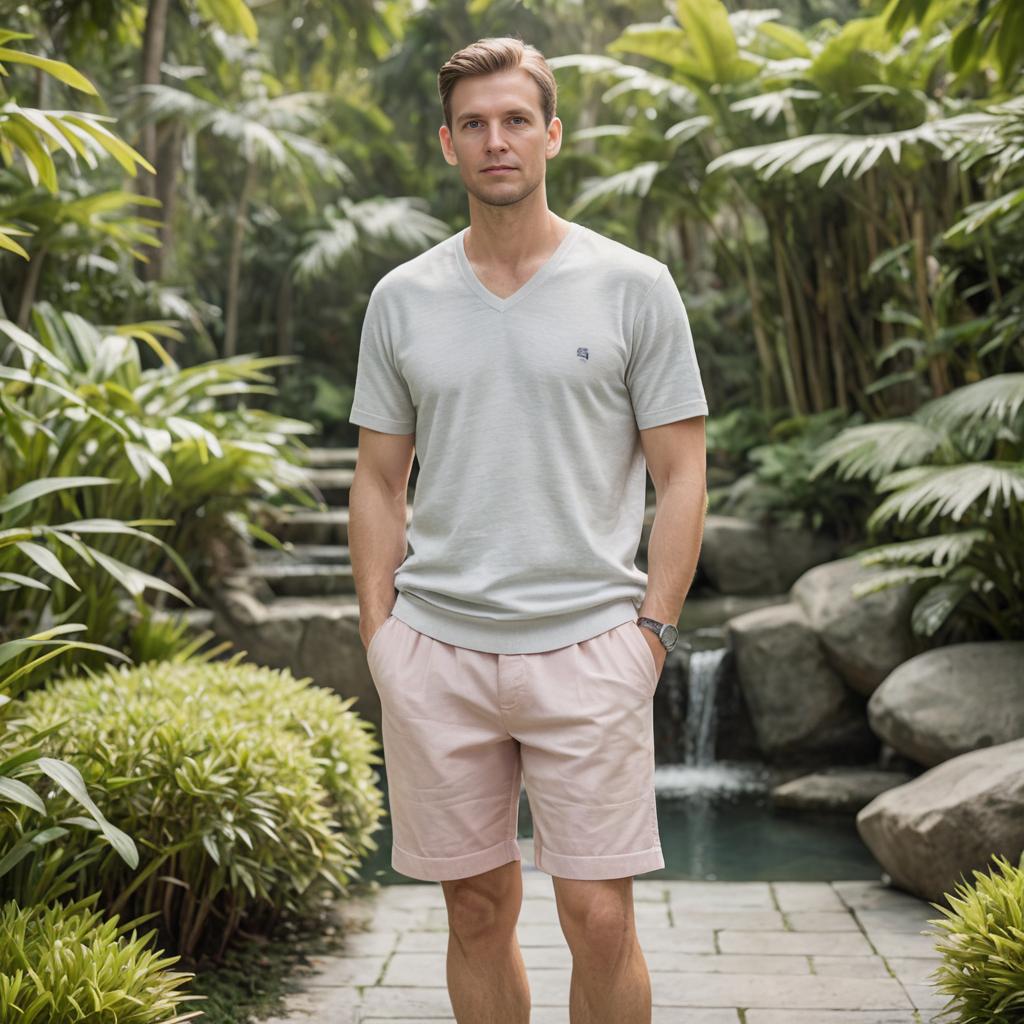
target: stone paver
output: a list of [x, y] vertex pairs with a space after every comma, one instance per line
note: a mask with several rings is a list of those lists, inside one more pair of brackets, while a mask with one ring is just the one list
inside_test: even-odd
[[[928, 922], [942, 917], [932, 905], [877, 882], [716, 882], [646, 879], [641, 876], [633, 882], [638, 935], [651, 977], [654, 1024], [930, 1024], [949, 999], [935, 986], [933, 973], [942, 960], [935, 947], [940, 929]], [[446, 984], [447, 914], [440, 884], [426, 883], [383, 887], [374, 895], [342, 903], [337, 911], [344, 940], [341, 953], [319, 957], [300, 991], [288, 999], [288, 1013], [266, 1024], [329, 1020], [330, 1024], [415, 1024], [454, 1021]], [[559, 924], [551, 877], [523, 862], [524, 901], [516, 930], [531, 984], [531, 1024], [567, 1024], [572, 958]]]

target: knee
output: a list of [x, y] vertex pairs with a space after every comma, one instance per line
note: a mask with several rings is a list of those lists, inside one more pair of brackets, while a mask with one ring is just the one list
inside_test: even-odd
[[506, 942], [514, 932], [521, 907], [521, 899], [511, 887], [482, 887], [469, 879], [444, 884], [450, 931], [463, 943], [481, 944], [492, 941], [496, 943]]
[[614, 898], [600, 898], [587, 901], [569, 902], [558, 911], [564, 935], [574, 956], [581, 955], [599, 960], [606, 964], [615, 964], [626, 957], [636, 940], [632, 908], [621, 900]]

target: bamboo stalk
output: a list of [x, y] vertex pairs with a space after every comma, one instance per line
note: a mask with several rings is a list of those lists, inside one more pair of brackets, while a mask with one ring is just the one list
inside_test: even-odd
[[778, 344], [783, 380], [788, 400], [794, 414], [807, 411], [806, 398], [796, 374], [796, 353], [793, 347], [793, 341], [797, 332], [796, 324], [784, 268], [784, 259], [778, 231], [772, 230], [772, 243], [777, 281], [784, 322], [784, 328]]
[[[935, 316], [929, 298], [924, 212], [919, 206], [914, 209], [912, 214], [914, 250], [914, 282], [918, 307], [918, 314], [924, 326], [926, 339], [929, 349], [935, 342]], [[938, 353], [933, 353], [929, 361], [928, 371], [931, 384], [933, 397], [938, 397], [945, 393], [942, 382], [943, 376], [940, 364], [942, 360]]]

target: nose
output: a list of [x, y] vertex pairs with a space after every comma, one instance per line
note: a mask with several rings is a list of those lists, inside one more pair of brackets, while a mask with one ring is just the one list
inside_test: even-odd
[[489, 152], [493, 152], [498, 151], [502, 152], [507, 151], [507, 145], [502, 134], [502, 129], [499, 124], [489, 129], [487, 140], [487, 148]]

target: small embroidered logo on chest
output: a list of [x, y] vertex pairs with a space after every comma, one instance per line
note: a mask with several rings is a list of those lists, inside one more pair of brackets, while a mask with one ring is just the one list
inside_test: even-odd
[[580, 358], [585, 360], [589, 360], [589, 352], [588, 348], [584, 347], [578, 347], [576, 351], [576, 355]]

